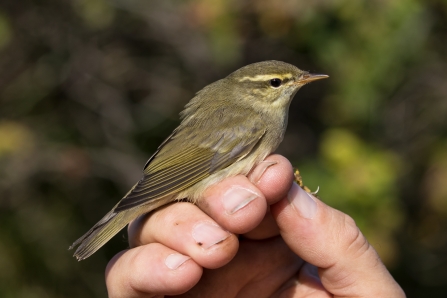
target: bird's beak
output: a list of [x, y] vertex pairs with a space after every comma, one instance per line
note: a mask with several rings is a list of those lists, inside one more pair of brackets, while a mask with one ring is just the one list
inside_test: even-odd
[[324, 79], [328, 78], [330, 76], [323, 74], [313, 74], [307, 73], [303, 75], [295, 82], [298, 84], [303, 85], [317, 80]]

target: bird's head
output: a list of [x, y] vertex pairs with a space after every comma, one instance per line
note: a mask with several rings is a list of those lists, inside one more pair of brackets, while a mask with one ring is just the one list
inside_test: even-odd
[[250, 102], [253, 104], [276, 106], [288, 106], [296, 92], [304, 85], [313, 81], [329, 77], [323, 74], [312, 74], [306, 71], [301, 70], [293, 65], [279, 61], [264, 61], [245, 66], [232, 73], [224, 79], [228, 85], [230, 85], [233, 91], [231, 96], [237, 100]]

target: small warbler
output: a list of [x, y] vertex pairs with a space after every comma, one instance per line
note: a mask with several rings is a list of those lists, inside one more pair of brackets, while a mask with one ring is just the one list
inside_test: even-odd
[[182, 122], [158, 148], [145, 164], [142, 178], [110, 211], [84, 235], [73, 243], [70, 249], [79, 245], [74, 255], [79, 261], [89, 257], [101, 247], [130, 222], [139, 216], [177, 200], [186, 199], [193, 203], [199, 201], [206, 188], [228, 177], [241, 174], [246, 175], [260, 162], [276, 149], [282, 140], [287, 126], [288, 110], [292, 99], [298, 90], [307, 83], [329, 77], [321, 74], [311, 74], [292, 65], [278, 61], [266, 61], [248, 65], [237, 70], [226, 77], [207, 86], [197, 93], [181, 113]]

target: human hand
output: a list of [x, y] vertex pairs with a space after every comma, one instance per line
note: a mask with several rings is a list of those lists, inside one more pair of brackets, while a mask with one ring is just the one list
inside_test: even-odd
[[209, 189], [198, 206], [184, 202], [173, 204], [133, 222], [129, 228], [130, 249], [119, 253], [110, 262], [106, 270], [106, 282], [110, 297], [151, 297], [167, 295], [179, 295], [185, 297], [305, 297], [405, 297], [402, 291], [350, 217], [326, 205], [317, 199], [310, 196], [295, 184], [291, 165], [283, 156], [271, 155], [265, 161], [276, 161], [253, 183], [245, 176], [238, 176], [227, 179]]

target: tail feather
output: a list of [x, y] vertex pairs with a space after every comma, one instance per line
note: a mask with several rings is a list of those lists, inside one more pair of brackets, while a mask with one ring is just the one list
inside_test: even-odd
[[150, 212], [155, 209], [168, 203], [171, 201], [171, 197], [163, 197], [153, 201], [148, 204], [142, 206], [138, 206], [130, 209], [119, 212], [114, 212], [115, 207], [108, 213], [86, 233], [72, 244], [69, 248], [70, 250], [79, 245], [74, 254], [78, 261], [86, 259], [98, 250], [129, 223], [140, 215]]
[[130, 213], [131, 210], [129, 210], [119, 213], [114, 213], [111, 211], [102, 219], [96, 224], [85, 234], [80, 238], [74, 242], [70, 249], [72, 249], [76, 246], [79, 245], [74, 254], [78, 261], [85, 259], [90, 256], [94, 253], [107, 242], [130, 222], [134, 217], [139, 216], [132, 213], [132, 218], [128, 218]]

